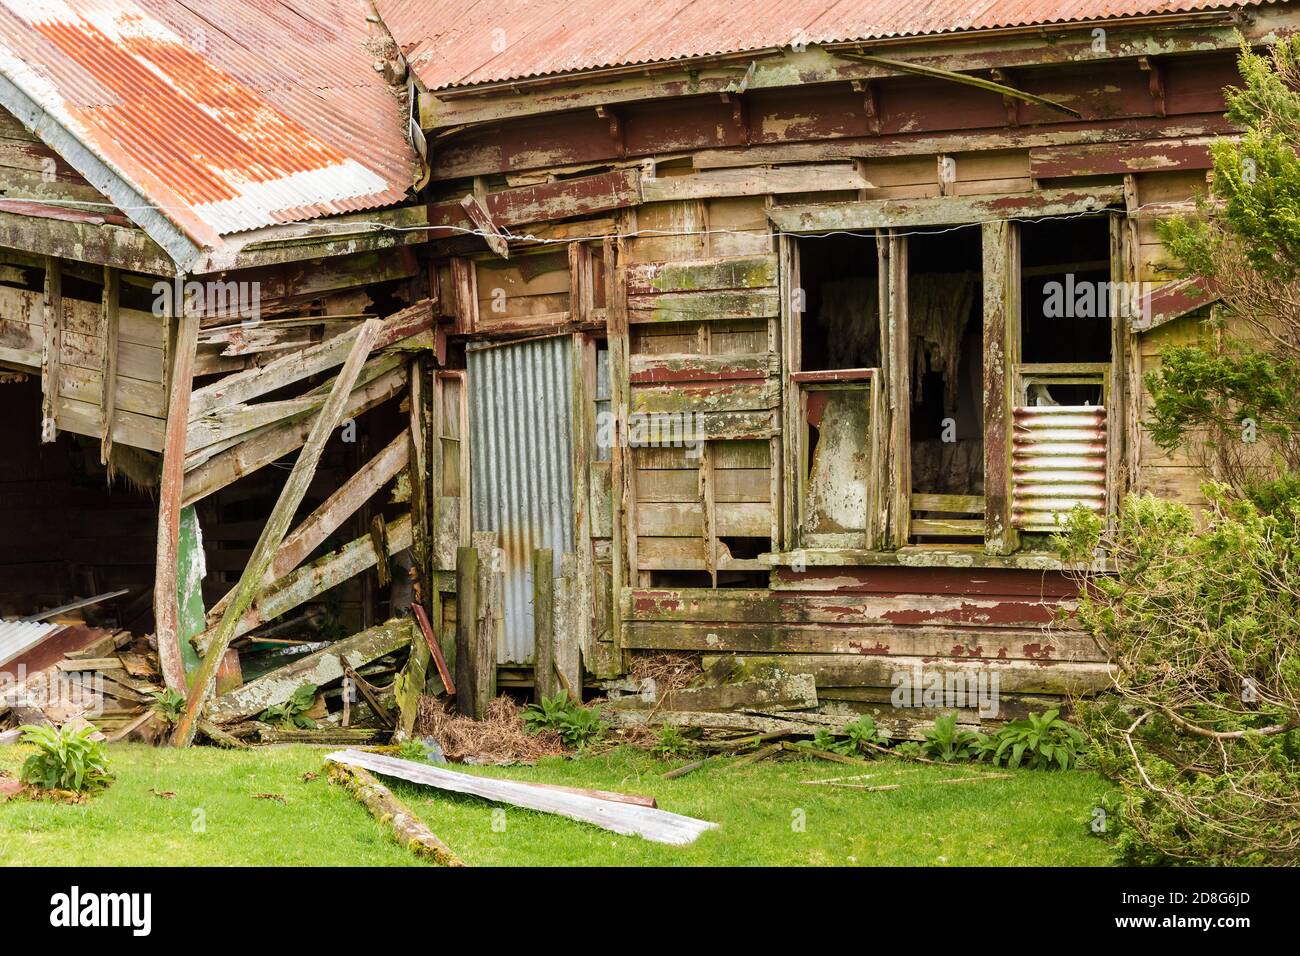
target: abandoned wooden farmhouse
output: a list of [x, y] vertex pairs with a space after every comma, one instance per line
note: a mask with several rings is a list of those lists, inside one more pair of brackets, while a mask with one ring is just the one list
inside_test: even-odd
[[[1194, 463], [1156, 447], [1144, 431], [1144, 379], [1164, 347], [1196, 336], [1213, 303], [1159, 242], [1157, 221], [1189, 212], [1206, 185], [1212, 139], [1235, 132], [1223, 113], [1241, 42], [1260, 47], [1300, 26], [1290, 4], [1196, 0], [783, 3], [378, 0], [0, 1], [0, 657], [0, 671], [50, 665], [40, 646], [71, 604], [82, 650], [157, 649], [158, 683], [189, 699], [176, 741], [256, 716], [303, 684], [393, 673], [392, 697], [355, 703], [409, 731], [419, 697], [454, 690], [461, 711], [479, 715], [496, 692], [600, 694], [626, 688], [638, 654], [690, 652], [718, 679], [770, 670], [812, 675], [818, 715], [869, 713], [899, 736], [914, 734], [935, 711], [893, 707], [900, 674], [998, 675], [1002, 718], [1108, 685], [1107, 651], [1067, 620], [1075, 585], [1049, 547], [1057, 523], [1077, 504], [1107, 516], [1130, 491], [1197, 501]], [[140, 720], [109, 711], [96, 722], [125, 732]], [[118, 670], [120, 701], [142, 697]]]

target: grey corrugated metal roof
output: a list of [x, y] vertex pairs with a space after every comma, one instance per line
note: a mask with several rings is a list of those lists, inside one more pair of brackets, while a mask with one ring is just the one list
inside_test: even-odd
[[0, 619], [0, 666], [3, 666], [41, 643], [52, 634], [62, 629], [63, 625], [52, 623]]

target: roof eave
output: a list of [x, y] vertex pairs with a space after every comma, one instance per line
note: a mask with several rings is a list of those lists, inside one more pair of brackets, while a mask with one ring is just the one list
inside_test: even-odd
[[188, 272], [191, 265], [206, 251], [133, 185], [89, 148], [81, 139], [8, 77], [0, 72], [0, 105], [9, 111], [30, 131], [54, 150], [95, 188], [105, 195], [120, 211], [135, 223], [170, 256], [179, 272]]

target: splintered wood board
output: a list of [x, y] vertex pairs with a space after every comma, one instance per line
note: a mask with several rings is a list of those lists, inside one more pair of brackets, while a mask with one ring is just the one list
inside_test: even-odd
[[477, 776], [392, 757], [353, 750], [330, 753], [326, 760], [449, 791], [473, 795], [489, 800], [562, 816], [601, 827], [625, 835], [636, 835], [651, 841], [674, 845], [689, 845], [702, 833], [719, 825], [713, 823], [671, 813], [663, 810], [548, 789], [523, 782]]

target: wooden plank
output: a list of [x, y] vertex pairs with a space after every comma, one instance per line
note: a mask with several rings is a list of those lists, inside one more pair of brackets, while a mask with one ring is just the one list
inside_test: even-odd
[[478, 600], [479, 582], [479, 557], [477, 549], [471, 546], [457, 548], [456, 569], [457, 598], [456, 635], [456, 663], [457, 709], [460, 714], [474, 717], [475, 698], [471, 689], [477, 685], [477, 659], [474, 650], [480, 612]]
[[778, 291], [774, 288], [762, 287], [744, 290], [650, 293], [635, 294], [628, 297], [628, 314], [630, 322], [636, 324], [672, 322], [722, 321], [774, 318], [779, 312]]
[[119, 344], [120, 316], [119, 307], [119, 271], [106, 265], [103, 270], [103, 287], [101, 309], [100, 338], [104, 340], [103, 359], [101, 366], [101, 382], [100, 405], [103, 422], [100, 454], [101, 464], [108, 465], [111, 459], [112, 443], [112, 425], [115, 414], [118, 383], [117, 378], [117, 355]]
[[[851, 687], [888, 687], [899, 686], [894, 676], [901, 673], [954, 675], [973, 680], [984, 674], [989, 681], [996, 673], [999, 693], [1017, 693], [1067, 695], [1094, 694], [1112, 686], [1113, 665], [1102, 662], [1060, 662], [1046, 665], [1037, 662], [1017, 661], [934, 659], [903, 656], [875, 657], [868, 655], [805, 654], [798, 658], [799, 671], [812, 674], [818, 686]], [[751, 668], [769, 668], [790, 667], [789, 657], [775, 656], [736, 656], [730, 660], [741, 674]], [[704, 662], [706, 669], [715, 659], [705, 657]]]
[[1039, 601], [1019, 597], [919, 594], [901, 595], [798, 593], [743, 589], [699, 589], [633, 589], [624, 594], [623, 615], [625, 620], [668, 622], [763, 623], [911, 626], [1043, 627], [1059, 620], [1060, 613], [1068, 613], [1076, 607], [1073, 601]]
[[1162, 139], [1120, 143], [1086, 144], [1063, 146], [1037, 147], [1029, 149], [1030, 175], [1036, 179], [1043, 179], [1111, 175], [1169, 170], [1208, 169], [1212, 167], [1209, 145], [1214, 141], [1206, 136], [1178, 140]]
[[207, 709], [208, 718], [219, 724], [226, 724], [259, 714], [268, 707], [285, 702], [298, 689], [307, 684], [322, 686], [343, 678], [344, 664], [356, 669], [405, 647], [412, 639], [412, 621], [408, 618], [395, 618], [307, 655], [214, 699]]
[[814, 709], [818, 706], [817, 690], [812, 675], [798, 672], [798, 658], [790, 658], [789, 665], [794, 670], [777, 669], [771, 674], [760, 679], [698, 687], [690, 687], [666, 691], [650, 701], [641, 695], [611, 699], [605, 707], [616, 710], [699, 711], [716, 711], [721, 712], [755, 710], [765, 712]]
[[1217, 300], [1218, 294], [1211, 281], [1202, 276], [1193, 276], [1163, 284], [1141, 297], [1134, 315], [1129, 316], [1129, 328], [1136, 332], [1147, 332], [1205, 307]]
[[419, 856], [428, 857], [441, 865], [451, 867], [464, 867], [465, 863], [414, 814], [366, 770], [332, 762], [328, 766], [330, 780], [340, 785], [359, 800], [380, 823], [391, 829], [397, 842]]
[[1098, 211], [1123, 202], [1122, 186], [1097, 185], [1082, 189], [1050, 189], [1015, 194], [904, 199], [872, 200], [837, 204], [770, 207], [769, 217], [782, 231], [813, 232], [848, 229], [904, 228], [971, 223], [983, 223], [1014, 218], [1052, 216]]
[[550, 813], [585, 822], [625, 835], [637, 835], [651, 841], [673, 845], [685, 845], [693, 842], [702, 833], [718, 825], [644, 806], [537, 787], [501, 778], [482, 777], [386, 756], [349, 750], [330, 754], [326, 760], [453, 792], [467, 794], [540, 812]]
[[773, 288], [777, 283], [777, 263], [774, 254], [754, 257], [717, 258], [686, 261], [657, 262], [633, 264], [628, 267], [627, 292], [629, 296], [645, 295], [657, 293], [683, 293], [722, 290]]
[[61, 260], [52, 256], [47, 256], [45, 262], [43, 309], [44, 319], [44, 338], [41, 363], [42, 409], [41, 441], [45, 443], [53, 442], [57, 436], [56, 411], [59, 405], [59, 368], [62, 356], [63, 313]]
[[411, 447], [409, 433], [405, 430], [345, 482], [288, 536], [277, 552], [265, 578], [266, 583], [278, 580], [296, 568], [367, 501], [407, 466]]
[[[878, 656], [907, 656], [972, 660], [1077, 661], [1105, 662], [1107, 654], [1089, 634], [1079, 631], [1041, 627], [956, 627], [879, 624], [861, 626], [819, 623], [699, 623], [632, 621], [625, 622], [622, 638], [629, 649], [718, 653], [730, 652], [768, 654], [856, 654]], [[798, 672], [798, 661], [787, 660], [786, 669]]]
[[641, 184], [644, 201], [649, 202], [710, 198], [867, 189], [871, 186], [858, 163], [824, 163], [771, 167], [740, 167], [699, 172], [692, 175], [643, 179]]
[[983, 287], [984, 478], [985, 490], [985, 550], [991, 554], [1009, 554], [1018, 548], [1018, 535], [1012, 525], [1012, 472], [1011, 405], [1014, 371], [1019, 358], [1020, 298], [1020, 261], [1019, 232], [1014, 223], [990, 222], [982, 225]]
[[509, 247], [506, 239], [488, 211], [476, 196], [469, 194], [460, 200], [459, 205], [475, 228], [475, 232], [483, 238], [492, 252], [503, 258], [509, 258]]
[[[574, 217], [635, 205], [641, 201], [639, 169], [630, 168], [588, 176], [571, 178], [486, 193], [483, 202], [493, 221], [502, 225], [520, 225]], [[468, 226], [470, 221], [458, 200], [431, 204], [428, 208], [430, 226]], [[451, 232], [432, 229], [430, 239], [439, 238]]]
[[985, 509], [985, 500], [983, 496], [969, 495], [935, 494], [913, 493], [911, 497], [911, 506], [914, 511], [933, 511], [966, 514], [983, 514]]
[[[257, 432], [241, 443], [220, 453], [187, 473], [182, 502], [189, 505], [301, 447], [308, 437], [315, 417], [306, 416]], [[399, 367], [352, 392], [343, 411], [343, 417], [355, 417], [393, 397], [405, 386], [406, 369]]]
[[169, 398], [159, 495], [154, 595], [155, 634], [163, 677], [167, 688], [178, 694], [186, 694], [187, 686], [179, 625], [179, 599], [178, 564], [183, 485], [185, 427], [191, 395], [192, 371], [200, 323], [199, 315], [186, 314], [178, 316], [172, 387]]
[[249, 563], [236, 586], [235, 595], [223, 615], [201, 665], [195, 675], [184, 713], [176, 725], [172, 740], [175, 746], [188, 746], [193, 740], [196, 722], [215, 685], [217, 667], [232, 639], [243, 615], [250, 607], [313, 477], [327, 440], [342, 418], [354, 383], [380, 331], [381, 321], [372, 319], [359, 328], [346, 360], [335, 381], [328, 400], [316, 420], [259, 538]]
[[473, 717], [483, 720], [496, 693], [498, 635], [502, 628], [504, 611], [501, 587], [504, 553], [497, 543], [497, 532], [475, 532], [471, 538], [479, 554], [478, 567], [477, 617], [471, 653], [475, 660], [473, 683], [460, 687], [460, 693], [467, 693], [471, 696]]
[[[190, 420], [196, 420], [216, 408], [242, 403], [343, 363], [361, 334], [362, 325], [354, 329], [319, 344], [285, 356], [261, 367], [240, 372], [194, 391], [190, 412]], [[372, 348], [378, 350], [431, 328], [434, 318], [430, 300], [425, 299], [382, 320]]]
[[[259, 593], [254, 604], [243, 616], [236, 627], [234, 636], [239, 637], [264, 623], [288, 612], [374, 566], [381, 559], [368, 532], [281, 579]], [[385, 525], [389, 556], [411, 546], [411, 525], [409, 513]], [[215, 624], [192, 642], [201, 651], [205, 651], [215, 635]], [[209, 618], [219, 620], [215, 611]], [[222, 607], [229, 607], [229, 601], [224, 601]]]
[[532, 556], [532, 584], [534, 635], [534, 690], [537, 700], [556, 694], [556, 677], [554, 668], [555, 616], [554, 596], [555, 592], [554, 557], [552, 549], [536, 549]]

